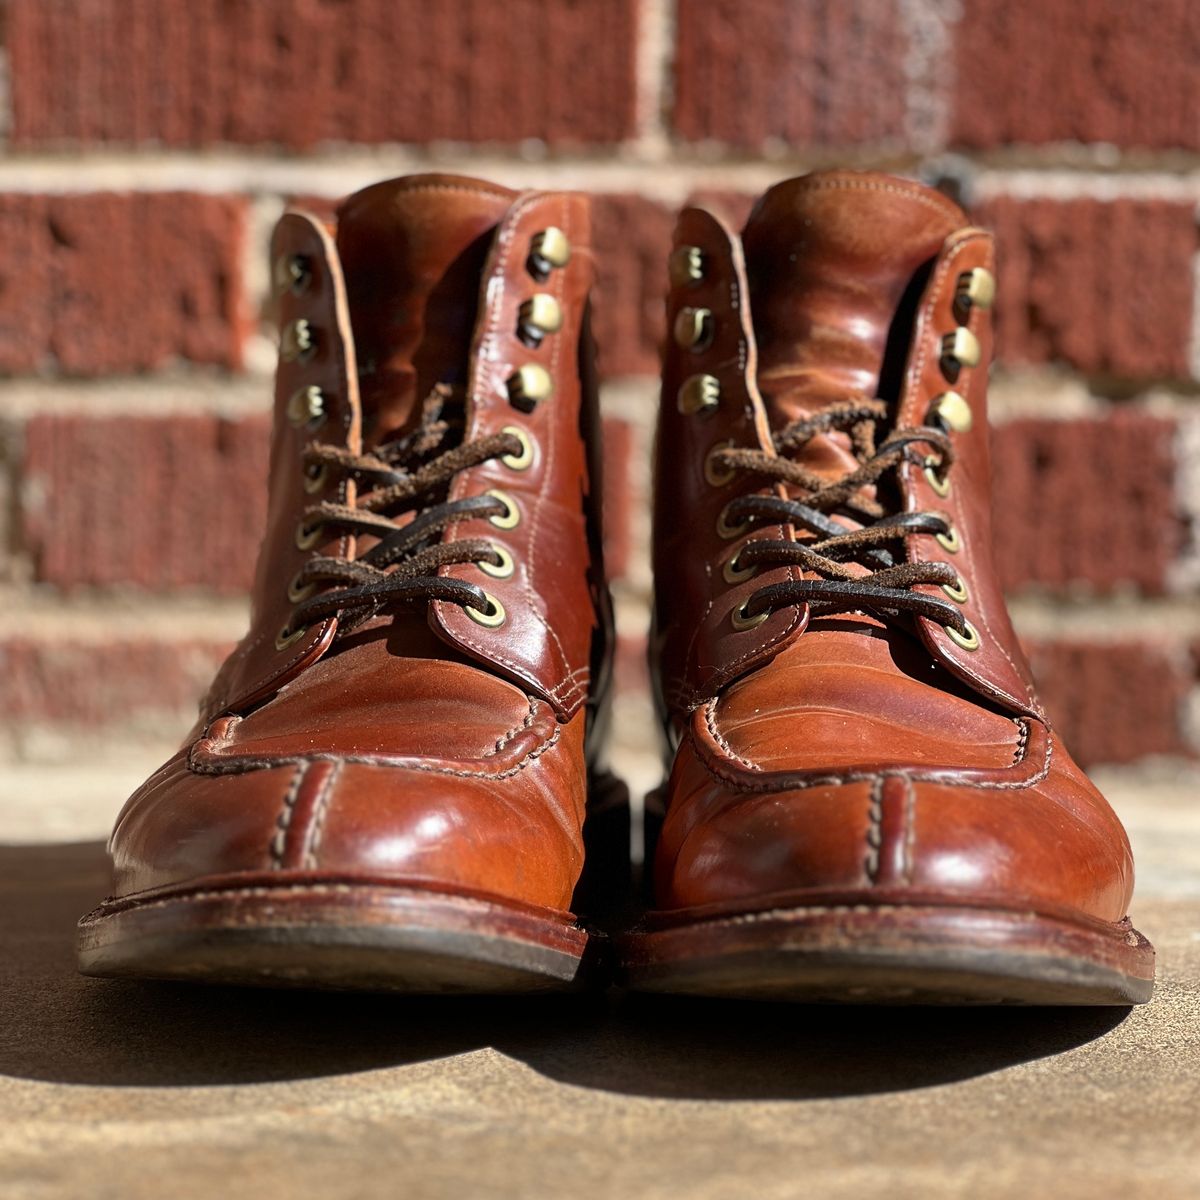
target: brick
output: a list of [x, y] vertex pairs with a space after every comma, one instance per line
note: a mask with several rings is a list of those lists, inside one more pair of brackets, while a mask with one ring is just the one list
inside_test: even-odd
[[667, 285], [666, 261], [670, 248], [674, 214], [663, 205], [637, 196], [614, 194], [594, 197], [593, 232], [597, 274], [594, 308], [594, 330], [598, 345], [598, 364], [601, 375], [607, 377], [636, 374], [657, 374], [660, 368], [660, 349], [664, 333], [665, 296]]
[[1011, 143], [1104, 142], [1124, 147], [1200, 149], [1200, 7], [1192, 0], [1156, 0], [1152, 3], [1130, 3], [1126, 0], [1007, 0], [1001, 3], [966, 3], [956, 34], [956, 79], [952, 140], [964, 148], [991, 148]]
[[[131, 585], [146, 589], [202, 588], [222, 594], [237, 594], [249, 588], [266, 512], [268, 425], [267, 417], [223, 418], [212, 415], [145, 417], [66, 416], [36, 416], [27, 424], [20, 494], [20, 522], [37, 580], [62, 587]], [[625, 421], [607, 417], [603, 423], [607, 565], [612, 576], [623, 575], [629, 560], [633, 527], [632, 484], [634, 433]]]
[[170, 193], [103, 193], [56, 196], [0, 194], [0, 373], [28, 372], [54, 366], [64, 373], [83, 376], [151, 370], [181, 359], [233, 369], [240, 368], [248, 318], [244, 310], [241, 256], [248, 214], [242, 197]]
[[108, 641], [54, 640], [15, 637], [0, 641], [0, 669], [6, 684], [0, 695], [0, 719], [16, 722], [111, 726], [166, 712], [187, 712], [193, 709], [230, 646], [222, 642], [118, 637]]
[[17, 145], [157, 144], [172, 147], [274, 143], [301, 149], [334, 140], [364, 143], [543, 139], [553, 144], [608, 143], [631, 135], [635, 120], [636, 0], [395, 0], [202, 0], [165, 4], [156, 0], [9, 0], [7, 36], [12, 78], [13, 140]]
[[999, 291], [996, 304], [998, 353], [1008, 364], [1062, 361], [1087, 373], [1138, 378], [1183, 377], [1189, 374], [1188, 352], [1193, 308], [1191, 263], [1197, 248], [1197, 230], [1192, 204], [1154, 199], [1021, 199], [998, 195], [980, 206], [975, 217], [995, 230], [998, 240]]
[[1048, 713], [1073, 755], [1084, 766], [1133, 762], [1152, 755], [1191, 757], [1195, 754], [1187, 738], [1184, 721], [1188, 697], [1195, 678], [1185, 651], [1170, 645], [1138, 640], [1116, 641], [1040, 641], [1027, 646], [1040, 693]]
[[68, 588], [125, 584], [147, 589], [204, 588], [219, 593], [238, 593], [248, 588], [265, 516], [268, 437], [266, 418], [226, 419], [211, 415], [145, 417], [44, 416], [33, 417], [26, 428], [24, 468], [20, 488], [21, 525], [38, 580]]
[[714, 140], [754, 149], [775, 138], [793, 146], [836, 146], [904, 140], [907, 90], [904, 68], [908, 40], [894, 0], [737, 0], [679, 0], [676, 36], [674, 130], [687, 140]]
[[1131, 412], [1119, 412], [1107, 418], [1060, 421], [1023, 418], [1004, 423], [993, 430], [995, 538], [998, 567], [1007, 588], [1038, 586], [1050, 588], [1082, 587], [1102, 593], [1133, 585], [1152, 595], [1164, 590], [1167, 572], [1183, 545], [1184, 521], [1176, 498], [1174, 445], [1176, 429], [1172, 420]]

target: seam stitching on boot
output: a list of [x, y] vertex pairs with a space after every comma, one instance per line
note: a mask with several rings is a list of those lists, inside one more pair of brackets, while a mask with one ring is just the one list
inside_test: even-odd
[[287, 838], [300, 788], [308, 770], [308, 763], [301, 763], [296, 770], [276, 820], [276, 830], [271, 840], [269, 848], [270, 865], [272, 870], [282, 870]]

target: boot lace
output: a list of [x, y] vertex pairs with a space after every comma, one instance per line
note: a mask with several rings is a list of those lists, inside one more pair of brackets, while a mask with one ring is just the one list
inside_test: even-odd
[[[731, 501], [722, 514], [722, 525], [732, 536], [757, 523], [788, 524], [808, 536], [796, 541], [756, 538], [744, 544], [730, 568], [743, 577], [762, 567], [791, 565], [816, 577], [763, 586], [751, 594], [737, 615], [746, 626], [758, 622], [780, 607], [807, 603], [815, 615], [870, 610], [892, 617], [906, 612], [926, 617], [968, 638], [972, 630], [955, 603], [914, 589], [919, 585], [932, 584], [962, 591], [956, 570], [947, 563], [905, 561], [904, 540], [914, 534], [954, 535], [949, 519], [935, 512], [894, 512], [865, 490], [875, 485], [881, 495], [905, 461], [918, 462], [944, 477], [955, 457], [950, 440], [943, 430], [928, 425], [893, 431], [876, 446], [877, 429], [887, 416], [887, 405], [879, 400], [857, 397], [830, 406], [813, 415], [794, 420], [772, 437], [777, 457], [756, 449], [725, 447], [713, 453], [713, 468], [729, 473], [745, 473], [787, 485], [793, 494], [787, 499], [774, 495], [747, 495]], [[848, 433], [858, 465], [833, 481], [816, 474], [789, 457], [815, 437], [833, 432]], [[853, 518], [860, 527], [849, 529], [830, 518], [835, 511]]]
[[[331, 529], [378, 539], [354, 560], [317, 555], [308, 561], [293, 581], [289, 594], [298, 601], [289, 624], [294, 631], [333, 615], [339, 616], [339, 639], [389, 605], [398, 602], [445, 600], [486, 616], [494, 616], [494, 602], [482, 588], [466, 581], [438, 576], [441, 566], [471, 562], [503, 569], [510, 559], [488, 539], [472, 538], [443, 543], [440, 535], [456, 523], [483, 518], [503, 518], [511, 512], [503, 494], [487, 493], [451, 501], [447, 499], [451, 482], [460, 471], [502, 456], [522, 454], [524, 446], [515, 433], [506, 431], [465, 442], [461, 441], [465, 423], [461, 392], [439, 384], [423, 404], [421, 420], [415, 431], [360, 455], [334, 445], [312, 443], [304, 454], [306, 479], [316, 482], [340, 475], [357, 483], [354, 504], [316, 503], [305, 510], [299, 536], [314, 541]], [[320, 585], [334, 585], [312, 596]]]

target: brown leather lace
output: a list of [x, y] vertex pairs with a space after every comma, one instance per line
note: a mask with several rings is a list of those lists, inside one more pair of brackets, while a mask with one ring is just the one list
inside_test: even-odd
[[[735, 568], [791, 565], [818, 577], [760, 587], [747, 600], [741, 612], [747, 619], [788, 605], [809, 604], [814, 612], [830, 613], [871, 610], [890, 615], [909, 612], [931, 619], [966, 636], [970, 628], [958, 607], [948, 600], [913, 590], [920, 584], [958, 585], [958, 575], [950, 564], [904, 561], [904, 540], [913, 534], [951, 534], [950, 522], [940, 514], [891, 512], [865, 489], [881, 484], [906, 461], [932, 462], [944, 474], [953, 462], [953, 449], [947, 433], [930, 425], [894, 431], [877, 447], [875, 430], [888, 414], [884, 402], [863, 397], [838, 403], [792, 422], [772, 437], [776, 456], [757, 449], [725, 448], [713, 454], [715, 468], [748, 473], [788, 485], [794, 495], [787, 499], [774, 495], [747, 495], [730, 502], [724, 516], [730, 526], [756, 523], [788, 524], [812, 537], [796, 541], [759, 538], [747, 542], [736, 557]], [[786, 456], [804, 447], [814, 437], [836, 431], [848, 433], [858, 466], [832, 482]], [[829, 517], [834, 511], [853, 517], [861, 527], [849, 530]], [[915, 455], [916, 446], [926, 446], [933, 454]]]
[[304, 512], [304, 525], [310, 529], [318, 526], [379, 539], [354, 560], [321, 556], [311, 558], [296, 578], [297, 586], [339, 584], [297, 604], [290, 624], [295, 629], [336, 614], [339, 618], [339, 638], [393, 602], [443, 600], [490, 615], [491, 601], [482, 588], [462, 580], [441, 577], [437, 572], [448, 564], [486, 562], [499, 567], [505, 560], [487, 539], [471, 538], [442, 543], [443, 531], [463, 521], [504, 515], [508, 510], [501, 498], [486, 494], [450, 501], [445, 498], [457, 473], [499, 456], [521, 453], [522, 443], [511, 433], [499, 433], [462, 443], [464, 421], [460, 395], [440, 384], [424, 403], [421, 422], [413, 433], [377, 447], [372, 453], [356, 454], [332, 445], [312, 443], [303, 455], [307, 471], [336, 473], [357, 483], [354, 505], [321, 502]]

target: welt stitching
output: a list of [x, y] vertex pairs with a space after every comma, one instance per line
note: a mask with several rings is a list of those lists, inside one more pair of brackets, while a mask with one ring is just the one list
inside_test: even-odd
[[735, 752], [718, 729], [716, 723], [716, 708], [717, 702], [714, 697], [705, 706], [705, 719], [708, 730], [713, 739], [727, 755], [749, 769], [755, 771], [762, 771], [761, 766]]
[[916, 799], [916, 791], [910, 779], [904, 778], [905, 791], [904, 806], [904, 848], [902, 876], [905, 883], [911, 885], [915, 869], [916, 859], [916, 823], [915, 819]]
[[[728, 775], [710, 763], [701, 749], [697, 747], [696, 760], [704, 771], [718, 783], [743, 793], [767, 793], [806, 790], [811, 788], [872, 781], [878, 777], [876, 772], [862, 772], [834, 773], [809, 779], [750, 782]], [[1045, 779], [1049, 773], [1053, 752], [1053, 739], [1048, 737], [1046, 751], [1042, 765], [1036, 773], [1027, 780], [1013, 782], [966, 780], [948, 781], [933, 775], [917, 772], [905, 773], [905, 777], [911, 781], [928, 782], [937, 786], [951, 786], [975, 790], [1024, 791]]]
[[283, 858], [286, 850], [287, 838], [300, 788], [307, 772], [307, 764], [299, 765], [294, 774], [275, 823], [275, 829], [269, 845], [269, 861], [271, 870], [279, 870], [283, 868]]
[[[191, 892], [149, 901], [138, 901], [130, 897], [119, 897], [124, 901], [132, 901], [124, 911], [134, 910], [139, 911], [179, 904], [188, 904], [217, 899], [253, 897], [271, 898], [281, 895], [357, 895], [365, 890], [389, 893], [419, 894], [426, 900], [432, 894], [413, 887], [396, 887], [371, 883], [358, 885], [325, 883], [297, 884], [257, 886]], [[435, 893], [439, 903], [475, 912], [493, 911], [501, 906], [448, 893]], [[577, 929], [577, 925], [563, 922], [566, 929]]]
[[529, 728], [533, 722], [536, 710], [536, 701], [529, 697], [528, 710], [522, 722], [508, 731], [496, 742], [493, 751], [488, 751], [489, 755], [498, 753], [519, 733]]
[[[703, 927], [710, 928], [754, 924], [796, 916], [819, 915], [823, 914], [856, 915], [927, 912], [941, 914], [959, 909], [949, 909], [945, 906], [909, 904], [867, 904], [843, 905], [813, 905], [768, 910], [703, 921]], [[985, 909], [989, 920], [1003, 920], [1014, 924], [1038, 918], [1040, 914], [1033, 910], [1006, 912]], [[674, 931], [665, 929], [656, 932], [666, 934]]]
[[561, 729], [557, 727], [550, 738], [530, 751], [513, 766], [502, 771], [472, 771], [381, 757], [321, 754], [306, 756], [287, 756], [274, 759], [257, 758], [228, 758], [202, 763], [189, 759], [188, 768], [191, 773], [210, 776], [245, 773], [291, 765], [307, 766], [317, 762], [340, 762], [459, 777], [492, 780], [508, 778], [516, 775], [556, 745], [560, 737]]
[[882, 833], [884, 776], [878, 776], [873, 781], [869, 793], [868, 814], [868, 826], [866, 834], [867, 846], [864, 865], [868, 880], [873, 884], [878, 881], [881, 853]]
[[1030, 733], [1030, 722], [1025, 718], [1016, 718], [1015, 722], [1019, 728], [1019, 733], [1013, 761], [1013, 765], [1019, 765], [1024, 759], [1027, 752]]
[[304, 857], [304, 866], [310, 869], [316, 868], [319, 850], [334, 783], [341, 771], [341, 763], [337, 762], [329, 771], [319, 794], [314, 801], [314, 810], [310, 825], [309, 844]]

